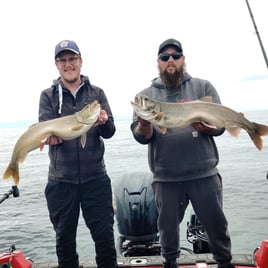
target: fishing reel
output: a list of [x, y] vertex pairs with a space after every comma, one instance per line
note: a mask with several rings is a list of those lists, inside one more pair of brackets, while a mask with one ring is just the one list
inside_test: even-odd
[[14, 199], [15, 198], [20, 196], [19, 190], [17, 186], [18, 185], [13, 185], [11, 189], [6, 193], [5, 193], [1, 199], [0, 198], [0, 203], [1, 203], [5, 200], [9, 198], [10, 195], [13, 195]]
[[190, 216], [190, 220], [191, 221], [187, 222], [187, 226], [186, 237], [188, 242], [192, 244], [193, 244], [193, 249], [194, 253], [210, 253], [210, 249], [209, 248], [207, 235], [205, 231], [203, 226], [198, 218], [195, 214], [193, 214]]

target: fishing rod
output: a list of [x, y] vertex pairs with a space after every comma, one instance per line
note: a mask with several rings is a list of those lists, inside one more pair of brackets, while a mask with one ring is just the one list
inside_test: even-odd
[[248, 0], [245, 0], [250, 14], [255, 30], [255, 31], [257, 35], [257, 37], [259, 41], [260, 45], [263, 55], [267, 68], [268, 68], [268, 59], [263, 45], [261, 39], [260, 35], [258, 31], [257, 26], [254, 19], [253, 14], [250, 7]]
[[15, 185], [13, 185], [11, 189], [6, 193], [5, 193], [1, 199], [0, 198], [0, 203], [1, 203], [5, 200], [9, 198], [10, 195], [13, 195], [13, 197], [19, 197], [20, 194], [19, 191], [18, 187]]

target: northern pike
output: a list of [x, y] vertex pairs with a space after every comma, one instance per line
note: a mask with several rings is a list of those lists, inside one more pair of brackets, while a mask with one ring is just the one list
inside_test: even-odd
[[184, 128], [196, 122], [201, 122], [211, 127], [220, 128], [224, 128], [233, 136], [237, 137], [240, 133], [241, 129], [244, 129], [248, 134], [254, 143], [257, 149], [261, 150], [263, 147], [263, 143], [261, 136], [268, 136], [268, 126], [249, 121], [242, 113], [239, 113], [223, 105], [211, 102], [212, 98], [208, 95], [200, 100], [177, 103], [163, 102], [138, 94], [136, 97], [137, 102], [131, 102], [132, 105], [137, 116], [159, 127], [164, 134], [167, 128]]
[[71, 140], [77, 138], [81, 136], [81, 144], [84, 149], [86, 142], [86, 134], [89, 129], [94, 126], [97, 120], [100, 113], [100, 105], [97, 101], [93, 101], [93, 102], [87, 105], [81, 110], [71, 115], [64, 116], [59, 118], [49, 120], [37, 123], [29, 127], [27, 131], [23, 133], [17, 141], [13, 150], [12, 157], [10, 162], [3, 176], [4, 179], [8, 179], [9, 177], [13, 177], [15, 184], [19, 184], [19, 164], [24, 161], [28, 153], [40, 147], [40, 151], [41, 151], [49, 137], [54, 135], [64, 140]]

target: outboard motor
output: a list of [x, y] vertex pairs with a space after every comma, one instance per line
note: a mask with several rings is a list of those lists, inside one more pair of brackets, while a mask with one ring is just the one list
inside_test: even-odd
[[160, 248], [157, 224], [158, 213], [157, 210], [151, 185], [152, 181], [152, 174], [148, 172], [135, 172], [124, 174], [114, 182], [114, 198], [115, 214], [117, 222], [119, 237], [117, 243], [117, 249], [122, 256], [139, 256], [144, 255], [149, 256], [156, 255], [160, 255]]

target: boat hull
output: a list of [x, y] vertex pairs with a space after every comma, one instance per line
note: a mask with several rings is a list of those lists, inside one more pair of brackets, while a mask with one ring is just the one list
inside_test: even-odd
[[[158, 268], [162, 267], [162, 256], [142, 256], [140, 257], [118, 257], [118, 267], [133, 268]], [[213, 258], [212, 254], [190, 254], [188, 255], [184, 255], [180, 256], [177, 261], [180, 268], [216, 268], [217, 264]], [[249, 268], [256, 267], [253, 255], [249, 254], [237, 254], [233, 255], [233, 259], [232, 263], [238, 268]], [[33, 268], [56, 268], [58, 263], [49, 262], [44, 263], [37, 263], [33, 265]], [[96, 268], [97, 266], [94, 260], [85, 260], [80, 262], [81, 265], [86, 268]]]

